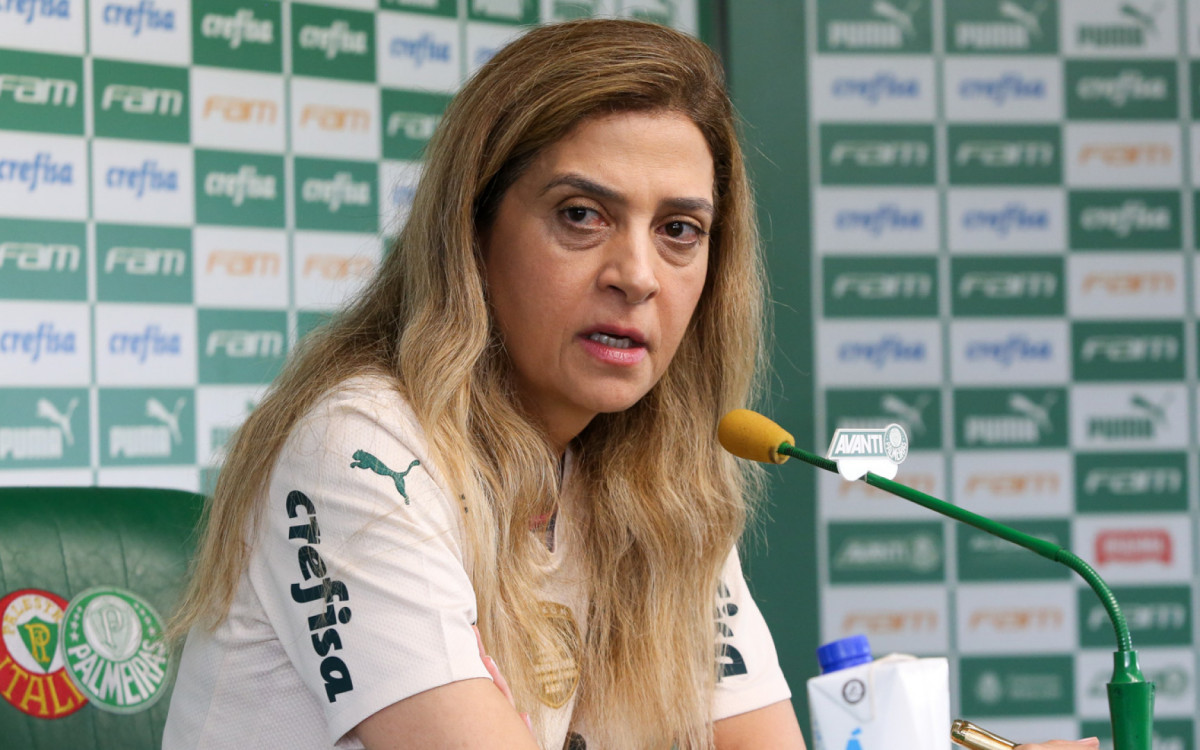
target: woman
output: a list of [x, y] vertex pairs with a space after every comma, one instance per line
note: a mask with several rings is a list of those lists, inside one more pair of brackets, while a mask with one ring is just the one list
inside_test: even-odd
[[[733, 548], [746, 523], [753, 476], [717, 446], [714, 427], [721, 414], [748, 401], [761, 349], [761, 278], [749, 191], [718, 61], [704, 46], [669, 29], [633, 22], [592, 20], [536, 29], [496, 55], [455, 98], [429, 148], [422, 183], [398, 244], [360, 299], [304, 344], [235, 439], [216, 489], [192, 584], [174, 627], [189, 632], [163, 746], [582, 748], [804, 747], [765, 625], [747, 594]], [[509, 680], [511, 693], [476, 638], [473, 624]]]

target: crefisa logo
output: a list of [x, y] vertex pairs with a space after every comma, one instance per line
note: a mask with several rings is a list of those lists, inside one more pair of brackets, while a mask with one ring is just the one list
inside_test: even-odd
[[968, 231], [985, 231], [1002, 238], [1007, 237], [1013, 232], [1045, 232], [1050, 226], [1050, 214], [1048, 210], [1031, 208], [1020, 202], [1010, 201], [998, 209], [976, 208], [965, 211], [962, 216], [962, 228]]
[[983, 100], [988, 101], [999, 107], [1009, 102], [1042, 101], [1047, 97], [1045, 79], [1027, 78], [1014, 71], [1009, 71], [994, 77], [976, 77], [964, 78], [959, 83], [958, 94], [964, 101], [974, 101]]
[[841, 76], [834, 79], [831, 86], [831, 92], [834, 98], [844, 98], [861, 99], [874, 106], [883, 101], [913, 99], [919, 98], [921, 94], [920, 80], [916, 78], [900, 78], [891, 72], [881, 71], [872, 76], [864, 77]]
[[103, 6], [100, 17], [105, 25], [122, 27], [130, 31], [131, 35], [135, 37], [140, 36], [143, 31], [152, 32], [170, 32], [175, 30], [175, 11], [159, 9], [152, 0], [141, 0], [136, 3], [109, 2]]
[[418, 69], [428, 62], [443, 64], [449, 64], [452, 60], [452, 48], [449, 42], [439, 40], [431, 33], [427, 31], [416, 37], [395, 36], [388, 43], [388, 52], [392, 57], [411, 60], [413, 65]]
[[842, 209], [837, 212], [834, 223], [836, 228], [841, 231], [864, 231], [873, 236], [878, 237], [886, 231], [920, 231], [925, 225], [925, 214], [919, 209], [907, 210], [895, 203], [886, 202], [871, 208], [861, 209]]
[[42, 186], [70, 186], [74, 184], [74, 167], [70, 162], [58, 162], [50, 152], [40, 151], [31, 159], [13, 158], [0, 156], [0, 183], [8, 182], [23, 186], [27, 192], [34, 193]]
[[160, 167], [155, 159], [145, 159], [140, 165], [130, 166], [115, 165], [109, 168], [105, 174], [105, 185], [116, 190], [131, 192], [136, 200], [140, 200], [148, 193], [178, 192], [179, 186], [179, 176], [176, 170]]
[[0, 13], [16, 15], [23, 20], [24, 25], [30, 25], [38, 18], [48, 18], [66, 20], [70, 18], [70, 0], [7, 0], [0, 4]]

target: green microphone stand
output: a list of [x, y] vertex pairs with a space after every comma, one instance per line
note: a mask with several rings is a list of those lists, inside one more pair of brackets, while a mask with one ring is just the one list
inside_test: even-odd
[[[1065, 548], [1027, 534], [868, 471], [861, 479], [870, 485], [1025, 548], [1045, 558], [1066, 566], [1083, 578], [1098, 596], [1109, 616], [1116, 635], [1117, 649], [1114, 653], [1114, 672], [1107, 688], [1114, 745], [1114, 750], [1151, 750], [1155, 685], [1143, 677], [1125, 618], [1111, 590], [1096, 571], [1084, 560]], [[777, 449], [778, 454], [793, 457], [827, 471], [839, 473], [835, 462], [784, 442]]]

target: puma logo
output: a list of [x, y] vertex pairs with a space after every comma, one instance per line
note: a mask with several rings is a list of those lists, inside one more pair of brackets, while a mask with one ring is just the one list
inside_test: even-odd
[[396, 472], [391, 469], [375, 456], [363, 450], [356, 450], [352, 456], [354, 460], [350, 467], [355, 468], [367, 469], [379, 475], [390, 477], [393, 481], [398, 492], [404, 499], [406, 505], [410, 505], [405, 486], [405, 478], [412, 469], [420, 464], [419, 460], [413, 460], [404, 472]]

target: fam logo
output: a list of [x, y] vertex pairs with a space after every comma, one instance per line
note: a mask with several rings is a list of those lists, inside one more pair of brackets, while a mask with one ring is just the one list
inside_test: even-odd
[[191, 243], [191, 230], [178, 228], [102, 224], [96, 226], [97, 246], [97, 297], [102, 302], [130, 302], [187, 304], [192, 302]]
[[102, 434], [101, 465], [162, 464], [190, 464], [194, 462], [194, 407], [190, 392], [185, 390], [101, 389], [99, 396], [101, 423], [105, 428]]
[[79, 92], [82, 85], [82, 63], [81, 58], [0, 50], [0, 127], [7, 129], [74, 135], [83, 135], [83, 107]]
[[953, 288], [953, 314], [963, 316], [1023, 316], [1062, 315], [1064, 310], [1064, 267], [1062, 258], [1047, 256], [1030, 256], [1023, 258], [1000, 257], [954, 258], [951, 265]]
[[201, 119], [214, 119], [233, 124], [249, 123], [254, 124], [274, 124], [279, 118], [279, 105], [274, 100], [222, 95], [213, 95], [205, 98], [202, 108]]
[[1181, 178], [1180, 135], [1176, 126], [1161, 124], [1143, 124], [1135, 128], [1120, 125], [1076, 124], [1068, 127], [1067, 136], [1068, 151], [1071, 155], [1067, 178], [1070, 184], [1081, 187], [1096, 186], [1127, 187], [1176, 185]]
[[936, 258], [901, 258], [897, 257], [857, 258], [828, 257], [823, 260], [823, 276], [825, 280], [824, 309], [826, 317], [887, 317], [936, 316], [938, 303]]
[[[1188, 586], [1129, 586], [1116, 588], [1113, 593], [1118, 597], [1131, 635], [1136, 638], [1138, 643], [1153, 646], [1190, 646], [1192, 642], [1191, 592]], [[1078, 593], [1079, 601], [1079, 640], [1082, 647], [1105, 647], [1111, 644], [1113, 631], [1110, 619], [1102, 604], [1091, 591], [1080, 589]]]
[[439, 94], [399, 91], [384, 89], [381, 93], [381, 111], [384, 124], [382, 135], [382, 152], [385, 159], [414, 161], [420, 159], [428, 142], [441, 120], [442, 114], [449, 102], [449, 97]]
[[873, 107], [883, 102], [890, 103], [899, 100], [911, 100], [920, 98], [922, 94], [920, 79], [915, 77], [897, 77], [893, 72], [881, 71], [869, 77], [849, 76], [841, 76], [834, 79], [831, 85], [831, 93], [834, 98], [846, 98], [864, 101]]
[[281, 28], [281, 5], [273, 3], [250, 3], [245, 0], [207, 0], [192, 4], [193, 58], [194, 64], [270, 72], [282, 72], [282, 42], [279, 32]]
[[189, 85], [187, 69], [102, 60], [95, 60], [93, 64], [95, 80], [94, 93], [95, 128], [98, 136], [130, 139], [187, 143], [190, 136], [188, 98]]
[[947, 51], [958, 53], [1053, 53], [1057, 51], [1058, 25], [1055, 0], [985, 0], [973, 3], [952, 3], [947, 5]]
[[1181, 201], [1177, 191], [1086, 191], [1080, 190], [1070, 192], [1069, 201], [1071, 220], [1070, 240], [1072, 249], [1178, 249], [1182, 242]]
[[936, 633], [941, 627], [942, 613], [935, 609], [871, 609], [847, 611], [841, 620], [841, 632], [848, 634], [855, 633], [863, 633], [869, 636], [888, 636], [924, 633]]
[[955, 393], [956, 444], [961, 448], [1065, 447], [1067, 442], [1065, 389], [958, 389]]
[[1177, 452], [1150, 453], [1141, 451], [1133, 458], [1127, 454], [1087, 452], [1075, 455], [1076, 495], [1077, 511], [1088, 513], [1125, 512], [1186, 511], [1188, 503], [1186, 490], [1188, 474], [1186, 454]]
[[294, 151], [300, 155], [373, 159], [378, 157], [381, 145], [379, 116], [381, 99], [374, 86], [345, 82], [341, 83], [313, 80], [293, 80], [291, 86], [291, 117]]
[[938, 582], [944, 580], [945, 558], [943, 530], [941, 524], [924, 522], [892, 522], [875, 524], [832, 523], [828, 526], [831, 583]]
[[930, 52], [932, 37], [930, 7], [926, 0], [822, 0], [818, 3], [819, 49], [823, 52]]
[[309, 5], [293, 4], [291, 10], [293, 72], [298, 75], [364, 81], [375, 81], [375, 14]]
[[1100, 323], [1075, 321], [1071, 326], [1074, 343], [1074, 380], [1087, 381], [1182, 380], [1184, 376], [1183, 337], [1183, 324], [1179, 322], [1122, 322]]
[[200, 309], [197, 314], [199, 377], [201, 384], [239, 384], [256, 385], [270, 381], [279, 371], [287, 351], [287, 317], [285, 312], [254, 310], [228, 310]]
[[33, 242], [0, 242], [0, 271], [7, 265], [11, 270], [27, 272], [47, 273], [76, 272], [80, 268], [81, 248], [76, 244], [49, 244]]
[[76, 712], [88, 702], [68, 677], [59, 645], [63, 635], [61, 625], [64, 611], [68, 605], [66, 600], [51, 592], [35, 589], [24, 589], [10, 592], [0, 600], [0, 620], [3, 624], [0, 642], [0, 680], [10, 688], [0, 694], [9, 703], [24, 713], [42, 719], [58, 719]]
[[87, 297], [87, 269], [82, 255], [87, 245], [85, 227], [78, 223], [33, 221], [0, 219], [0, 269], [0, 298], [86, 301]]
[[1058, 127], [1037, 125], [997, 127], [993, 126], [961, 125], [949, 127], [950, 183], [967, 185], [1006, 184], [1059, 184], [1062, 178], [1060, 135]]
[[87, 466], [90, 459], [88, 440], [89, 419], [88, 414], [88, 397], [86, 389], [0, 389], [0, 405], [5, 415], [4, 423], [0, 427], [0, 465], [9, 468], [59, 466]]
[[286, 308], [288, 303], [288, 250], [286, 233], [280, 230], [215, 227], [201, 226], [194, 230], [195, 253], [197, 273], [195, 288], [197, 305], [204, 307], [229, 307]]
[[970, 609], [966, 614], [966, 632], [977, 637], [979, 633], [1010, 635], [1018, 635], [1023, 638], [1033, 636], [1044, 637], [1062, 633], [1066, 622], [1066, 613], [1061, 605], [1048, 605], [1039, 606], [983, 607]]
[[964, 495], [969, 497], [980, 496], [991, 498], [1020, 498], [1030, 494], [1055, 496], [1060, 491], [1063, 481], [1061, 474], [1055, 471], [1009, 472], [994, 472], [984, 471], [970, 474], [964, 482]]
[[820, 128], [822, 151], [822, 183], [827, 184], [933, 184], [935, 173], [933, 129], [923, 125], [891, 126], [824, 124]]

